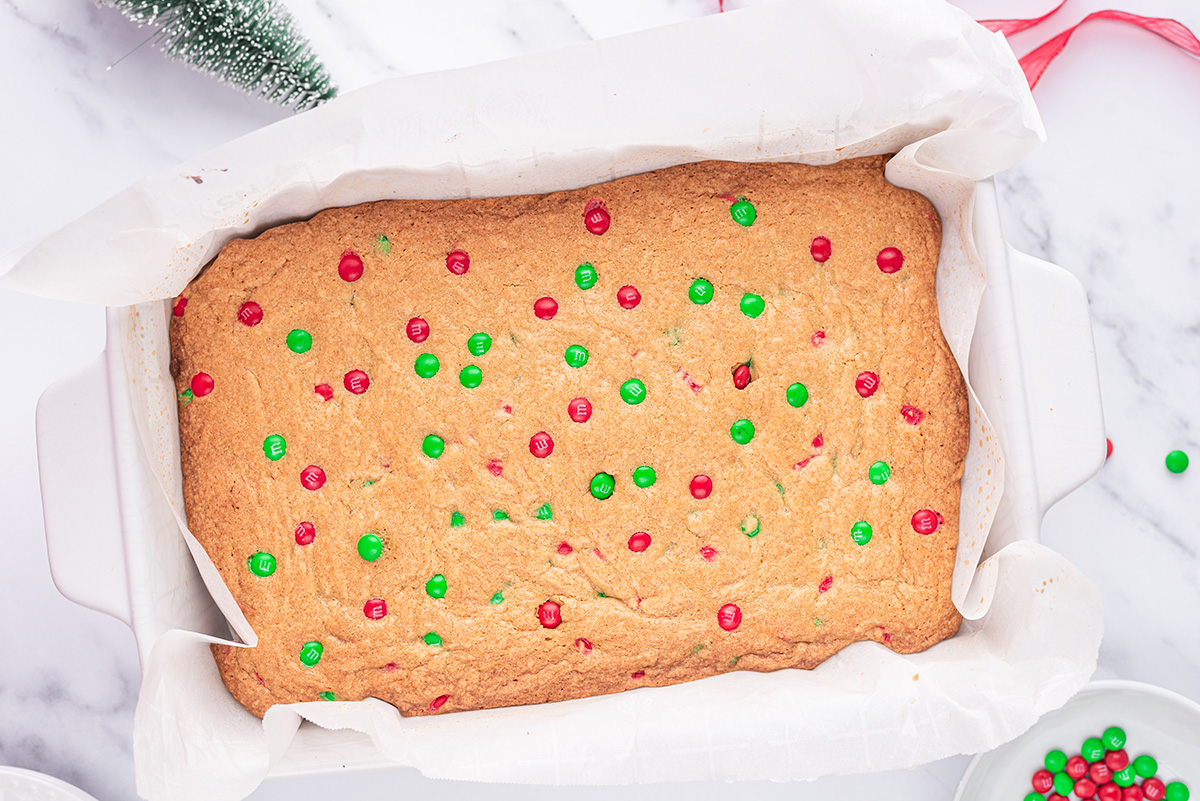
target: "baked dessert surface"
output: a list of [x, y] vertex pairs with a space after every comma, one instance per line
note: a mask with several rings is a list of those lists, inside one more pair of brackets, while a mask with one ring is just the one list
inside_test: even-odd
[[949, 598], [968, 425], [965, 385], [939, 327], [935, 287], [941, 224], [927, 199], [886, 183], [878, 156], [826, 167], [708, 162], [670, 168], [576, 191], [537, 196], [451, 201], [385, 201], [329, 211], [228, 244], [177, 300], [171, 334], [188, 521], [260, 638], [256, 647], [213, 649], [227, 687], [246, 708], [260, 716], [274, 703], [379, 697], [408, 715], [551, 701], [685, 681], [733, 670], [810, 669], [853, 641], [875, 640], [899, 652], [919, 651], [955, 633], [961, 619]]

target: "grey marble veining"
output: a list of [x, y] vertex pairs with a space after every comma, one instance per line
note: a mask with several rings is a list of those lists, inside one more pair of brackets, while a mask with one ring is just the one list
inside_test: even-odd
[[[1200, 168], [1191, 143], [1200, 127], [1200, 63], [1167, 47], [1149, 34], [1110, 22], [1080, 30], [1063, 57], [1050, 67], [1035, 93], [1048, 130], [1048, 144], [998, 180], [1006, 236], [1015, 247], [1062, 265], [1082, 279], [1090, 300], [1112, 458], [1094, 480], [1050, 510], [1042, 539], [1083, 568], [1102, 588], [1107, 622], [1097, 677], [1142, 679], [1200, 699], [1200, 272]], [[97, 309], [0, 293], [0, 674], [0, 762], [52, 773], [105, 800], [134, 798], [130, 736], [140, 675], [131, 634], [120, 623], [65, 601], [51, 583], [42, 531], [32, 424], [34, 405], [43, 388], [100, 352], [104, 329]], [[288, 115], [139, 47], [147, 36], [115, 11], [81, 0], [0, 0], [0, 58], [6, 123], [0, 127], [0, 250], [51, 231], [137, 179]], [[715, 11], [717, 0], [522, 0], [344, 4], [326, 0], [287, 0], [344, 90], [400, 75], [470, 65], [692, 18]], [[427, 780], [410, 769], [270, 781], [253, 795], [258, 799], [327, 797], [558, 798], [554, 788], [493, 787]], [[909, 772], [790, 785], [690, 785], [675, 789], [697, 798], [950, 797], [967, 759], [959, 757]], [[976, 18], [1034, 15], [1049, 9], [1049, 0], [959, 0]], [[1176, 17], [1200, 31], [1200, 9], [1186, 0], [1128, 0], [1119, 7], [1146, 14]], [[1106, 2], [1073, 0], [1047, 31], [1022, 34], [1012, 40], [1019, 53]], [[665, 788], [591, 788], [571, 789], [572, 799], [658, 798]], [[1180, 477], [1166, 473], [1162, 457], [1174, 447], [1189, 451], [1194, 465]]]

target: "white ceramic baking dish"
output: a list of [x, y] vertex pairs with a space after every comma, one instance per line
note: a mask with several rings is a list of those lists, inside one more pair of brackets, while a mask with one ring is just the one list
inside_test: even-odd
[[[41, 486], [49, 555], [54, 582], [65, 596], [82, 605], [111, 615], [131, 626], [144, 670], [154, 641], [173, 628], [226, 636], [226, 624], [193, 567], [185, 582], [165, 581], [160, 564], [191, 564], [191, 557], [180, 536], [169, 537], [175, 550], [164, 552], [158, 532], [176, 530], [176, 521], [163, 496], [141, 490], [150, 474], [131, 408], [118, 309], [107, 310], [108, 347], [95, 361], [47, 389], [39, 401], [36, 423]], [[1005, 488], [985, 550], [985, 557], [1018, 540], [1037, 542], [1044, 511], [1097, 472], [1106, 457], [1097, 372], [1085, 293], [1079, 282], [1064, 269], [1013, 250], [1003, 241], [993, 181], [977, 183], [973, 235], [989, 277], [968, 361], [973, 386], [998, 433], [1006, 460]], [[273, 772], [274, 776], [389, 764], [363, 733], [327, 731], [305, 724]]]

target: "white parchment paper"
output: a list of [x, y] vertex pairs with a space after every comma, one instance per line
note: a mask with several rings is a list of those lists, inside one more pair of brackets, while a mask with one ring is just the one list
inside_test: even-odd
[[[974, 183], [1016, 163], [1039, 144], [1044, 134], [1023, 76], [1006, 44], [939, 0], [846, 0], [765, 6], [571, 49], [458, 71], [405, 78], [368, 87], [142, 181], [30, 249], [0, 257], [0, 286], [124, 308], [121, 322], [134, 414], [152, 474], [146, 488], [170, 504], [211, 594], [239, 640], [251, 647], [257, 639], [184, 523], [174, 386], [167, 372], [169, 301], [228, 240], [331, 207], [378, 199], [496, 196], [567, 189], [702, 158], [823, 164], [861, 155], [899, 153], [887, 167], [890, 180], [928, 195], [942, 216], [944, 237], [937, 285], [944, 332], [964, 373], [986, 275], [970, 236]], [[183, 629], [155, 636], [136, 715], [135, 749], [139, 794], [157, 800], [242, 798], [287, 754], [303, 717], [324, 727], [365, 733], [382, 759], [437, 777], [536, 783], [614, 783], [709, 779], [792, 779], [911, 766], [949, 755], [984, 750], [1010, 739], [1080, 688], [1094, 669], [1101, 627], [1097, 589], [1062, 557], [1035, 543], [1017, 542], [978, 564], [1003, 488], [1004, 464], [997, 437], [972, 391], [971, 442], [964, 480], [954, 598], [967, 620], [957, 636], [922, 653], [903, 657], [868, 642], [853, 646], [813, 671], [733, 673], [682, 685], [539, 706], [404, 719], [382, 702], [300, 704], [273, 708], [260, 724], [225, 692], [206, 644], [214, 638]], [[334, 760], [349, 739], [324, 732]]]

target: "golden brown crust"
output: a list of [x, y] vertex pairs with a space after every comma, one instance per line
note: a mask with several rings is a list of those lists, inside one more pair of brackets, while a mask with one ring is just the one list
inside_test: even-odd
[[[898, 652], [918, 651], [954, 634], [960, 621], [949, 595], [968, 425], [965, 385], [939, 328], [934, 287], [941, 225], [926, 199], [885, 182], [882, 157], [831, 166], [702, 162], [551, 195], [455, 201], [387, 201], [334, 210], [230, 244], [186, 290], [186, 311], [172, 325], [173, 367], [181, 393], [198, 371], [213, 376], [214, 390], [179, 407], [187, 517], [260, 638], [254, 649], [213, 649], [233, 696], [258, 716], [274, 703], [315, 700], [325, 691], [341, 699], [382, 698], [406, 715], [426, 713], [444, 695], [440, 712], [542, 702], [685, 681], [734, 669], [811, 668], [857, 639], [879, 640]], [[586, 231], [582, 212], [591, 198], [604, 199], [613, 224], [601, 237]], [[347, 249], [362, 255], [365, 274], [352, 284], [338, 277], [338, 261]], [[379, 532], [386, 550], [374, 563], [360, 559], [355, 543], [366, 532]], [[753, 202], [758, 220], [747, 228], [732, 222], [729, 205], [736, 195]], [[600, 501], [588, 494], [589, 479], [602, 470], [616, 477], [613, 497]], [[265, 578], [248, 571], [247, 558], [258, 550], [274, 555], [278, 569]], [[945, 519], [935, 533], [918, 535], [909, 520], [925, 508]], [[566, 404], [578, 395], [590, 398], [595, 412], [585, 424], [570, 421]], [[316, 492], [301, 487], [300, 471], [311, 463], [323, 467], [328, 482]], [[881, 273], [875, 257], [886, 246], [904, 252], [900, 272]], [[427, 320], [433, 333], [420, 345], [408, 340], [404, 324], [415, 315]], [[687, 289], [700, 276], [715, 285], [712, 303], [693, 305]], [[630, 377], [645, 382], [645, 403], [622, 403], [619, 387]], [[544, 629], [536, 610], [547, 599], [561, 604], [562, 625]], [[529, 437], [544, 430], [555, 442], [548, 459], [530, 455]], [[468, 251], [471, 270], [457, 277], [444, 266], [448, 251]], [[298, 355], [285, 345], [293, 328], [311, 332], [313, 349]], [[732, 602], [743, 616], [734, 632], [719, 627], [717, 609]], [[440, 358], [437, 376], [418, 378], [413, 361], [423, 352]], [[574, 283], [575, 267], [593, 263], [600, 281], [585, 292]], [[765, 298], [766, 312], [752, 319], [738, 309], [747, 291]], [[364, 394], [347, 392], [342, 376], [357, 368], [371, 377]], [[878, 392], [860, 398], [854, 380], [864, 370], [879, 374]], [[688, 490], [696, 473], [713, 477], [712, 496], [697, 501]], [[251, 299], [264, 309], [259, 325], [240, 324], [237, 309]], [[286, 438], [286, 456], [271, 462], [262, 451], [268, 434]], [[732, 441], [730, 426], [751, 419], [757, 431], [749, 445]], [[443, 436], [446, 452], [435, 461], [421, 453], [426, 434]], [[833, 256], [821, 265], [809, 253], [815, 236], [831, 239]], [[628, 311], [615, 300], [621, 286], [636, 285], [643, 301]], [[562, 355], [574, 343], [591, 353], [586, 367], [572, 369]], [[309, 640], [324, 644], [319, 664], [305, 667], [298, 654]], [[792, 382], [805, 383], [811, 398], [799, 409], [784, 399]], [[553, 320], [537, 319], [532, 304], [545, 295], [559, 303]], [[466, 340], [482, 330], [494, 340], [487, 354], [471, 355]], [[482, 386], [463, 388], [458, 373], [471, 363], [483, 369]], [[630, 475], [639, 464], [655, 467], [657, 483], [637, 488]], [[872, 525], [871, 542], [858, 546], [849, 533], [859, 519]], [[448, 580], [445, 598], [430, 597], [424, 585], [436, 573]], [[301, 520], [315, 525], [315, 541], [299, 546], [293, 532]], [[371, 621], [363, 612], [368, 599], [386, 600], [387, 616]], [[736, 389], [730, 371], [749, 361], [754, 380]], [[650, 548], [635, 554], [627, 542], [639, 530], [651, 534]], [[867, 480], [875, 461], [891, 465], [887, 484]], [[757, 515], [762, 533], [748, 538], [740, 524]], [[905, 404], [925, 412], [918, 426], [901, 416]], [[321, 383], [333, 388], [329, 402], [313, 391]], [[546, 502], [554, 513], [550, 521], [534, 514]]]

